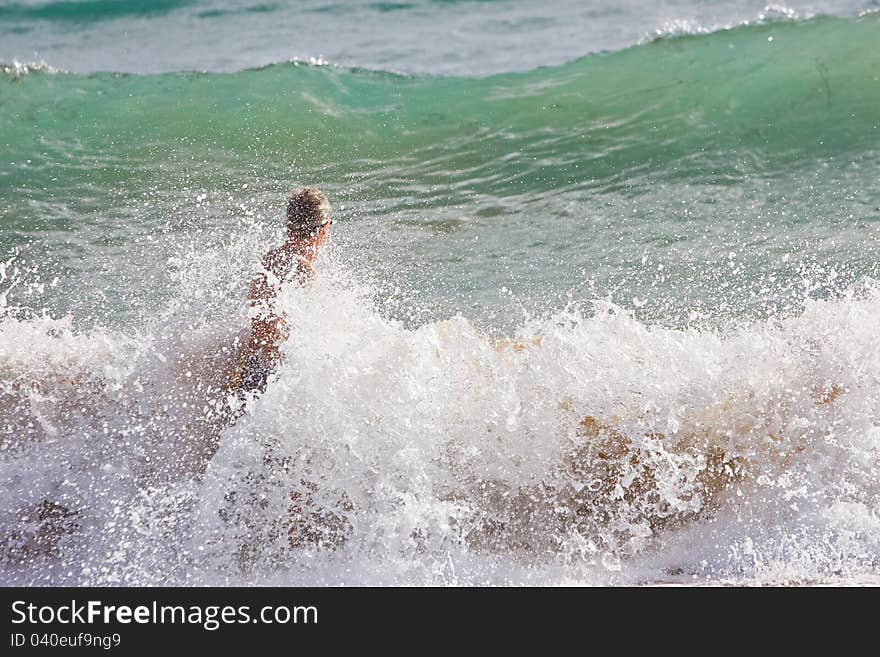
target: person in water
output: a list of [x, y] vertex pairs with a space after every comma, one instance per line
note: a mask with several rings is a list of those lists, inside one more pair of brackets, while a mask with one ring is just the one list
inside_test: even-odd
[[268, 251], [262, 261], [263, 269], [252, 282], [247, 297], [250, 306], [251, 330], [242, 352], [238, 389], [245, 392], [264, 392], [269, 378], [281, 358], [280, 346], [289, 335], [289, 326], [283, 312], [276, 308], [276, 298], [283, 284], [294, 280], [303, 286], [313, 277], [315, 260], [321, 248], [328, 240], [332, 222], [330, 205], [325, 195], [316, 187], [304, 187], [291, 194], [287, 207], [285, 243]]

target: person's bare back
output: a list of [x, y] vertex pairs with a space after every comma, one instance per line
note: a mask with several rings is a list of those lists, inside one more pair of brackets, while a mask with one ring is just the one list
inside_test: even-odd
[[281, 358], [280, 345], [290, 336], [286, 315], [276, 307], [277, 296], [283, 285], [294, 280], [303, 285], [314, 275], [314, 263], [319, 251], [329, 237], [331, 207], [325, 195], [315, 187], [305, 187], [293, 193], [288, 201], [285, 242], [267, 252], [262, 261], [263, 269], [251, 283], [247, 296], [250, 307], [251, 329], [242, 351], [235, 388], [245, 392], [264, 392], [269, 376], [274, 370]]

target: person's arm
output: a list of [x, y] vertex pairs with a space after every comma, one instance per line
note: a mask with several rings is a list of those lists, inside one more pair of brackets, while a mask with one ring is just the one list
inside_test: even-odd
[[[270, 305], [277, 293], [281, 278], [284, 272], [283, 261], [284, 252], [277, 248], [267, 252], [262, 261], [263, 271], [259, 271], [251, 283], [247, 296], [251, 306], [262, 305]], [[275, 280], [270, 281], [270, 277]]]
[[273, 357], [277, 357], [279, 344], [286, 338], [288, 332], [286, 323], [281, 315], [275, 312], [274, 303], [281, 281], [286, 253], [281, 249], [272, 249], [263, 259], [263, 271], [259, 272], [252, 281], [247, 294], [247, 298], [251, 311], [251, 333], [245, 351], [249, 353], [259, 350]]

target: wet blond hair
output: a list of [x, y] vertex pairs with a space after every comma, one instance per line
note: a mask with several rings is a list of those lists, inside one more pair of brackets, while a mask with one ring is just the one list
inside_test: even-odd
[[287, 208], [287, 230], [292, 235], [305, 237], [311, 234], [330, 219], [331, 207], [325, 195], [316, 187], [307, 186], [294, 191], [289, 198]]

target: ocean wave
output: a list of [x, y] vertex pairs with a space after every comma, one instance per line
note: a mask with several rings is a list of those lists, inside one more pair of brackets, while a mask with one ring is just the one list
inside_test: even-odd
[[163, 14], [192, 4], [192, 0], [129, 0], [125, 2], [117, 2], [113, 0], [61, 0], [37, 4], [7, 3], [0, 7], [0, 19], [23, 20], [45, 20], [75, 22], [88, 22], [117, 19], [123, 17]]
[[44, 73], [48, 74], [67, 73], [61, 69], [56, 68], [44, 61], [24, 62], [14, 61], [10, 64], [6, 64], [0, 63], [0, 74], [4, 75], [13, 80], [17, 80], [26, 75], [33, 73]]
[[650, 38], [655, 39], [673, 38], [687, 35], [708, 34], [715, 32], [724, 31], [756, 23], [760, 24], [784, 21], [795, 21], [813, 18], [813, 14], [800, 14], [795, 10], [783, 4], [773, 4], [765, 6], [754, 21], [748, 20], [726, 25], [707, 25], [692, 19], [675, 19], [666, 21], [654, 31]]
[[0, 448], [3, 468], [0, 559], [6, 583], [146, 584], [191, 583], [469, 583], [739, 580], [800, 581], [876, 576], [880, 561], [880, 492], [874, 474], [880, 461], [880, 418], [876, 413], [878, 354], [873, 328], [880, 319], [880, 292], [871, 281], [836, 300], [809, 302], [802, 315], [710, 330], [695, 328], [676, 330], [642, 324], [621, 308], [604, 301], [575, 305], [550, 317], [525, 323], [509, 339], [489, 338], [462, 316], [409, 328], [383, 317], [365, 290], [331, 273], [308, 290], [288, 289], [280, 301], [297, 321], [284, 348], [286, 360], [262, 397], [248, 401], [244, 414], [231, 425], [226, 404], [237, 404], [224, 385], [235, 359], [235, 329], [227, 322], [182, 330], [188, 320], [172, 317], [152, 334], [128, 335], [101, 330], [79, 333], [68, 319], [0, 320]]
[[362, 176], [365, 168], [394, 186], [401, 179], [432, 185], [469, 184], [488, 194], [523, 193], [562, 188], [603, 188], [641, 176], [722, 181], [788, 170], [799, 163], [877, 148], [876, 113], [880, 91], [876, 82], [878, 13], [852, 19], [821, 18], [744, 26], [722, 32], [657, 40], [615, 53], [592, 55], [562, 66], [477, 79], [401, 75], [320, 65], [284, 64], [234, 74], [94, 75], [30, 75], [2, 88], [5, 98], [16, 101], [0, 120], [10, 161], [54, 158], [46, 144], [75, 142], [80, 151], [99, 151], [109, 139], [120, 153], [149, 167], [166, 151], [233, 162], [255, 152], [265, 159], [289, 158], [293, 152], [299, 166], [315, 170], [331, 166], [342, 175]]
[[[871, 581], [880, 571], [878, 352], [874, 328], [880, 319], [880, 290], [862, 275], [875, 271], [873, 182], [879, 152], [878, 13], [851, 19], [790, 19], [664, 39], [531, 72], [472, 78], [403, 75], [298, 61], [229, 74], [77, 75], [25, 64], [4, 68], [0, 83], [0, 134], [8, 164], [1, 172], [15, 212], [2, 239], [22, 247], [0, 263], [0, 568], [8, 584], [251, 584], [768, 582]], [[274, 235], [279, 188], [292, 180], [317, 180], [333, 195], [379, 217], [352, 223], [360, 241], [341, 255], [360, 275], [407, 279], [404, 290], [372, 289], [331, 259], [311, 289], [289, 289], [281, 301], [296, 324], [283, 363], [264, 395], [245, 404], [230, 392], [244, 320], [241, 297], [251, 264]], [[486, 335], [477, 305], [495, 293], [514, 299], [502, 257], [522, 258], [542, 296], [568, 287], [540, 318], [503, 317], [509, 336]], [[669, 286], [690, 287], [674, 320], [651, 321], [601, 297], [610, 288], [619, 303], [670, 302]], [[571, 291], [585, 258], [603, 275], [624, 263], [630, 279], [598, 285], [594, 295]], [[428, 227], [424, 258], [407, 269], [403, 252], [421, 245], [407, 236], [385, 240], [388, 225], [403, 233], [409, 222]], [[458, 285], [465, 314], [421, 308]], [[541, 260], [521, 244], [535, 241], [536, 227], [554, 232]], [[62, 297], [76, 318], [39, 310]], [[471, 295], [468, 278], [483, 277], [487, 293]], [[713, 210], [694, 221], [694, 199]], [[752, 320], [749, 303], [765, 304]]]

